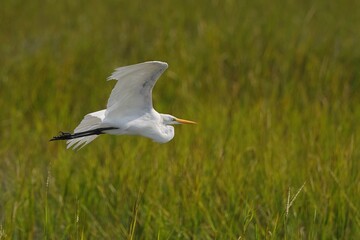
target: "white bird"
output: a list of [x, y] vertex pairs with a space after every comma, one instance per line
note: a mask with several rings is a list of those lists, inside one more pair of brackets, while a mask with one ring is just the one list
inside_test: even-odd
[[168, 64], [164, 62], [154, 61], [150, 61], [133, 65], [117, 68], [107, 80], [118, 80], [112, 91], [108, 101], [106, 109], [87, 114], [75, 129], [73, 134], [69, 133], [60, 132], [60, 135], [54, 137], [49, 141], [60, 140], [67, 140], [67, 148], [81, 148], [88, 144], [101, 134], [124, 135], [140, 135], [151, 139], [156, 142], [165, 143], [173, 139], [175, 133], [172, 124], [197, 124], [195, 122], [178, 118], [171, 115], [158, 113], [153, 107], [152, 100], [152, 90], [157, 80], [160, 76], [167, 68]]

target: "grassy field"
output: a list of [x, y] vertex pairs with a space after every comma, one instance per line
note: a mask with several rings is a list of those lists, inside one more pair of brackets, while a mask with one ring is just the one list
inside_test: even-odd
[[[360, 93], [360, 2], [351, 0], [337, 1], [280, 1], [192, 0], [176, 1], [37, 1], [3, 0], [0, 10], [0, 239], [360, 239]], [[64, 143], [47, 141], [61, 130], [72, 131], [86, 114], [104, 108], [114, 83], [105, 81], [115, 67], [142, 62], [149, 60], [168, 61], [169, 67], [154, 89], [154, 105], [158, 111], [197, 121], [198, 126], [176, 126], [176, 137], [168, 144], [158, 144], [144, 138], [127, 136], [102, 136], [80, 151], [66, 150]]]

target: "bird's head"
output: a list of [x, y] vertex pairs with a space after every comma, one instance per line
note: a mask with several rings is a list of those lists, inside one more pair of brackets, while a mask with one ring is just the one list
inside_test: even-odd
[[188, 120], [178, 118], [168, 114], [161, 114], [162, 120], [163, 118], [163, 123], [166, 125], [183, 124], [197, 124], [196, 122]]

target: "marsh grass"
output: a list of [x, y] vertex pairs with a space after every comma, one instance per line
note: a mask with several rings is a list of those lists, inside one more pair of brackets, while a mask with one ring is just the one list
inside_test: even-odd
[[[288, 1], [156, 1], [28, 1], [6, 0], [1, 3], [0, 18], [0, 239], [356, 239], [360, 237], [359, 137], [360, 99], [359, 41], [360, 7], [357, 1], [331, 2], [320, 0], [310, 2]], [[161, 60], [169, 63], [169, 68], [155, 87], [153, 100], [157, 110], [200, 122], [197, 126], [177, 126], [174, 140], [162, 146], [143, 138], [127, 136], [102, 136], [80, 151], [66, 150], [64, 143], [47, 141], [60, 130], [69, 131], [75, 128], [85, 114], [103, 108], [114, 83], [104, 81], [114, 68], [148, 60]]]

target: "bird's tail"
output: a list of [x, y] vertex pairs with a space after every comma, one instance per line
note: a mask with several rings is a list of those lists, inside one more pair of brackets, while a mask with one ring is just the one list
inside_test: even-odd
[[96, 138], [101, 134], [103, 134], [105, 130], [116, 129], [112, 127], [106, 127], [100, 126], [105, 116], [105, 109], [94, 113], [87, 114], [81, 122], [75, 129], [73, 134], [69, 133], [60, 132], [58, 136], [53, 137], [50, 141], [61, 140], [67, 140], [67, 148], [71, 148], [75, 149], [80, 147], [81, 148], [88, 144]]

